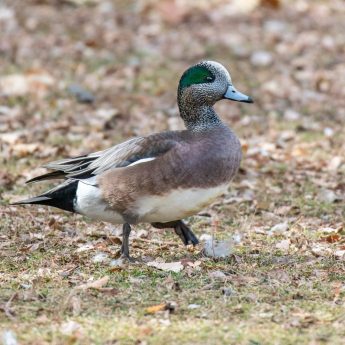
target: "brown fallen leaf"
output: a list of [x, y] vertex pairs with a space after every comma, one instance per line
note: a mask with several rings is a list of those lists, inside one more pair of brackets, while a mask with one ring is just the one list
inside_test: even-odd
[[237, 0], [233, 0], [231, 6], [232, 4], [232, 9], [234, 13], [239, 13], [243, 14], [244, 13], [248, 13], [252, 11], [260, 4], [259, 0], [249, 0], [245, 1]]
[[261, 3], [259, 3], [263, 6], [270, 7], [276, 9], [278, 9], [281, 5], [281, 0], [261, 0]]
[[106, 287], [97, 289], [99, 291], [107, 295], [112, 296], [117, 295], [119, 292], [120, 291], [115, 288], [110, 287]]
[[157, 305], [151, 306], [147, 308], [146, 309], [146, 313], [150, 314], [154, 314], [159, 312], [169, 310], [167, 311], [173, 312], [176, 308], [176, 304], [172, 302], [168, 302]]
[[75, 295], [71, 297], [70, 302], [70, 308], [74, 316], [78, 316], [80, 314], [81, 310], [81, 301], [79, 297]]
[[150, 314], [154, 314], [161, 311], [167, 310], [167, 305], [166, 303], [162, 303], [162, 304], [157, 305], [146, 308], [146, 312]]
[[52, 87], [56, 83], [53, 77], [45, 71], [41, 70], [32, 70], [25, 74], [15, 74], [3, 76], [0, 79], [0, 94], [7, 96], [18, 96], [25, 95], [29, 93], [38, 95], [39, 96], [43, 96], [47, 93], [48, 89]]
[[25, 137], [25, 135], [24, 131], [15, 131], [13, 132], [1, 133], [0, 136], [0, 142], [1, 142], [12, 145], [16, 144], [21, 139]]
[[333, 283], [333, 294], [334, 296], [333, 301], [335, 301], [339, 299], [341, 292], [342, 286], [342, 282], [338, 281], [337, 281]]
[[180, 261], [176, 262], [165, 263], [163, 262], [152, 261], [147, 263], [147, 266], [154, 267], [161, 270], [166, 271], [180, 272], [184, 267]]
[[6, 172], [0, 171], [0, 185], [6, 187], [10, 187], [12, 184], [14, 179], [13, 176]]
[[119, 237], [115, 236], [108, 236], [106, 240], [109, 244], [114, 245], [114, 244], [119, 245], [123, 244], [122, 243], [122, 241]]
[[11, 148], [13, 155], [14, 155], [21, 158], [32, 154], [33, 153], [38, 150], [40, 145], [37, 143], [26, 144], [22, 143], [20, 143], [13, 145]]
[[165, 1], [161, 1], [157, 2], [157, 9], [160, 14], [162, 19], [169, 24], [174, 25], [176, 25], [182, 22], [185, 18], [188, 13], [186, 8], [183, 6], [181, 6], [180, 2], [172, 0], [163, 0]]
[[341, 240], [341, 236], [338, 234], [331, 234], [331, 235], [324, 237], [321, 238], [321, 242], [324, 242], [333, 243], [337, 242]]
[[86, 290], [91, 288], [92, 289], [96, 289], [98, 290], [102, 288], [107, 284], [109, 280], [109, 276], [105, 276], [105, 277], [99, 279], [95, 281], [91, 281], [81, 285], [78, 286], [74, 289], [81, 290]]

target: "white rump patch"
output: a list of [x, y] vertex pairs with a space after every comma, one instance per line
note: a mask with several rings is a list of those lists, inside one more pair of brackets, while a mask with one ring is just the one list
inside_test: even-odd
[[100, 189], [96, 186], [90, 184], [91, 181], [88, 181], [89, 183], [84, 183], [83, 181], [79, 181], [76, 193], [76, 199], [75, 210], [79, 213], [94, 219], [111, 223], [116, 224], [120, 224], [124, 223], [122, 216], [118, 213], [108, 208], [106, 203], [102, 198]]
[[139, 217], [139, 222], [167, 222], [184, 218], [195, 214], [212, 203], [217, 197], [223, 194], [227, 191], [228, 184], [224, 184], [216, 187], [202, 189], [204, 188], [178, 189], [164, 195], [148, 196], [140, 198], [136, 204], [136, 212]]

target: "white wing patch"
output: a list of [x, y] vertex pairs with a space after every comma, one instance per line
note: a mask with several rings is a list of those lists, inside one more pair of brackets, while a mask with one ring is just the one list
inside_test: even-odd
[[147, 158], [141, 159], [132, 163], [129, 165], [127, 166], [132, 166], [143, 163], [154, 160], [155, 159], [157, 158], [154, 157], [152, 158]]

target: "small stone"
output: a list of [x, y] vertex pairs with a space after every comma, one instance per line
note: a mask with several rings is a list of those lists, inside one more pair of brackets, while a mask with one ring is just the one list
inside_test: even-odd
[[254, 52], [251, 57], [251, 62], [254, 66], [258, 66], [265, 67], [270, 65], [273, 61], [273, 57], [271, 53], [266, 51], [256, 51], [258, 52]]
[[147, 238], [148, 236], [148, 231], [144, 229], [139, 229], [141, 230], [137, 231], [136, 237], [141, 238]]
[[228, 257], [233, 253], [232, 244], [233, 243], [232, 239], [224, 240], [223, 241], [215, 240], [214, 241], [212, 237], [204, 240], [204, 251], [205, 255], [209, 257], [220, 258], [224, 258]]
[[101, 252], [97, 253], [93, 258], [92, 261], [95, 263], [100, 263], [105, 262], [109, 260], [109, 258], [108, 254], [103, 252]]
[[334, 256], [338, 259], [345, 259], [345, 250], [338, 250], [334, 252]]
[[322, 202], [328, 203], [332, 203], [338, 199], [337, 196], [334, 191], [333, 191], [329, 189], [321, 189], [318, 195], [318, 200]]
[[80, 324], [76, 322], [71, 320], [71, 321], [66, 322], [61, 325], [60, 330], [61, 333], [67, 335], [72, 335], [83, 330]]
[[118, 115], [119, 113], [118, 109], [114, 108], [100, 108], [102, 109], [98, 109], [95, 114], [97, 118], [98, 118], [104, 122], [105, 123], [111, 121], [114, 117]]
[[0, 115], [7, 115], [11, 112], [11, 108], [10, 108], [6, 106], [0, 106]]
[[284, 223], [281, 223], [277, 224], [270, 229], [270, 233], [283, 233], [287, 231], [288, 229], [288, 225], [285, 221]]
[[189, 304], [188, 307], [188, 309], [196, 309], [200, 308], [200, 305], [196, 304]]
[[5, 345], [16, 345], [18, 344], [16, 338], [16, 337], [13, 331], [9, 330], [5, 330], [2, 334], [2, 344]]
[[230, 287], [223, 287], [222, 290], [223, 295], [227, 297], [229, 297], [235, 294], [235, 291]]
[[264, 30], [270, 33], [275, 34], [281, 34], [285, 32], [286, 30], [286, 23], [282, 21], [276, 20], [267, 20], [264, 24]]
[[276, 248], [281, 250], [284, 251], [288, 251], [291, 243], [292, 242], [288, 239], [280, 241], [276, 244]]
[[319, 245], [315, 245], [315, 246], [311, 248], [311, 253], [317, 257], [323, 257], [327, 256], [331, 254], [331, 250], [330, 249], [325, 247], [326, 246]]
[[125, 263], [123, 259], [121, 258], [117, 259], [111, 260], [109, 265], [114, 268], [117, 267], [123, 267]]
[[300, 114], [294, 110], [292, 109], [287, 109], [284, 113], [284, 120], [291, 121], [295, 121], [300, 119]]
[[209, 273], [209, 277], [212, 278], [221, 280], [225, 280], [226, 279], [226, 275], [221, 271], [217, 270]]
[[79, 103], [90, 103], [94, 102], [95, 98], [90, 92], [81, 86], [77, 84], [73, 84], [68, 87], [68, 89], [69, 93], [75, 96]]
[[203, 234], [199, 237], [200, 241], [205, 242], [211, 240], [212, 240], [212, 236], [208, 234], [205, 233]]
[[15, 14], [14, 10], [6, 6], [5, 7], [3, 3], [1, 3], [0, 17], [0, 21], [4, 21], [3, 22], [11, 20], [14, 18], [15, 18]]
[[335, 172], [340, 167], [343, 162], [343, 157], [339, 156], [334, 156], [330, 161], [328, 165], [328, 170]]
[[295, 137], [295, 132], [290, 130], [285, 130], [287, 131], [282, 131], [279, 137], [279, 143], [282, 144], [285, 142], [293, 140]]
[[325, 127], [323, 131], [325, 136], [328, 137], [332, 137], [334, 134], [334, 130], [332, 128], [328, 127]]
[[87, 244], [81, 245], [76, 251], [76, 253], [79, 253], [87, 251], [94, 249], [94, 246], [92, 244], [88, 243]]
[[328, 234], [337, 233], [337, 228], [327, 227], [324, 228], [323, 227], [321, 231], [324, 233]]
[[243, 236], [239, 233], [235, 233], [232, 237], [232, 238], [234, 242], [234, 243], [238, 244], [241, 243], [242, 237]]

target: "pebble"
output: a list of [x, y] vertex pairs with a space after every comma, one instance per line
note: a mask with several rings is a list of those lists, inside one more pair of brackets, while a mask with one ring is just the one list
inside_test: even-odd
[[200, 305], [196, 304], [189, 304], [188, 307], [188, 309], [196, 309], [200, 308]]
[[332, 203], [338, 199], [336, 193], [333, 191], [329, 189], [321, 189], [318, 195], [318, 200], [322, 202], [328, 203]]
[[255, 66], [265, 67], [270, 65], [273, 61], [273, 57], [271, 53], [266, 51], [256, 51], [258, 52], [254, 52], [251, 57], [251, 63]]
[[300, 114], [294, 110], [292, 109], [287, 109], [284, 113], [284, 120], [291, 121], [295, 121], [300, 119]]
[[224, 280], [226, 279], [226, 275], [221, 271], [217, 270], [209, 273], [209, 277], [216, 279]]
[[103, 252], [101, 252], [97, 253], [93, 258], [92, 261], [95, 263], [100, 263], [105, 262], [109, 260], [109, 258], [108, 254], [107, 254]]
[[277, 20], [267, 20], [264, 24], [264, 30], [270, 33], [277, 34], [281, 34], [285, 32], [287, 28], [285, 22]]
[[229, 297], [235, 294], [234, 290], [230, 287], [223, 287], [222, 290], [223, 295], [227, 297]]
[[221, 241], [217, 240], [213, 240], [212, 237], [204, 240], [204, 252], [206, 256], [216, 258], [224, 258], [228, 257], [232, 254], [233, 250], [232, 243], [233, 245], [233, 240], [229, 239]]
[[334, 134], [334, 130], [332, 128], [328, 127], [325, 127], [323, 131], [325, 136], [328, 137], [332, 137]]
[[288, 225], [285, 221], [284, 223], [281, 223], [277, 224], [270, 229], [270, 233], [283, 233], [287, 231], [288, 229]]
[[16, 345], [18, 344], [16, 338], [15, 334], [10, 330], [5, 330], [2, 335], [2, 344], [5, 345]]
[[91, 92], [90, 92], [81, 86], [77, 84], [73, 84], [68, 87], [68, 92], [76, 97], [77, 101], [81, 103], [93, 103], [95, 99]]

